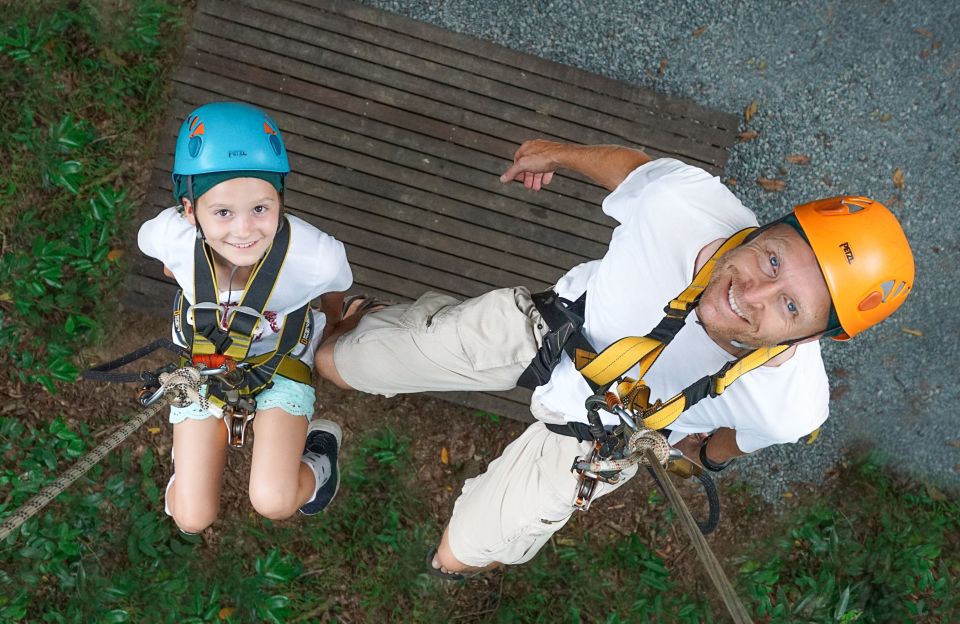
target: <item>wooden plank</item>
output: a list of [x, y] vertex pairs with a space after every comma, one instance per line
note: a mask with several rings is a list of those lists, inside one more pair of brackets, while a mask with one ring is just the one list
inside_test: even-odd
[[[500, 393], [476, 392], [428, 392], [427, 394], [436, 398], [454, 403], [470, 408], [510, 418], [521, 422], [530, 423], [534, 421], [529, 408], [529, 398], [525, 401], [519, 401]], [[529, 397], [529, 391], [524, 391]]]
[[[637, 138], [618, 134], [618, 128], [592, 127], [551, 115], [546, 111], [518, 106], [511, 103], [486, 97], [428, 79], [409, 74], [343, 53], [324, 50], [322, 56], [314, 53], [313, 60], [323, 60], [324, 66], [344, 75], [363, 75], [380, 85], [413, 94], [431, 100], [428, 110], [447, 109], [451, 106], [522, 126], [538, 134], [550, 134], [562, 141], [591, 144], [616, 143], [647, 147], [647, 142], [638, 142]], [[294, 33], [285, 33], [283, 37], [230, 21], [217, 19], [210, 15], [199, 13], [196, 18], [196, 28], [209, 35], [248, 46], [251, 39], [261, 40], [261, 45], [288, 55], [301, 51], [305, 44], [284, 38]], [[706, 167], [716, 167], [709, 159], [695, 158], [696, 164]], [[590, 115], [585, 112], [582, 118], [584, 123], [591, 122]]]
[[477, 38], [450, 31], [396, 14], [381, 11], [347, 0], [297, 0], [302, 4], [324, 11], [331, 11], [391, 31], [408, 34], [417, 38], [453, 48], [470, 50], [479, 56], [531, 73], [540, 75], [564, 82], [575, 88], [585, 88], [609, 97], [644, 106], [665, 116], [683, 117], [700, 124], [735, 132], [738, 122], [737, 116], [706, 108], [691, 101], [665, 97], [650, 90], [642, 89], [574, 67], [520, 52]]
[[[371, 44], [355, 37], [354, 29], [347, 28], [350, 36], [343, 36], [328, 24], [334, 16], [319, 14], [316, 10], [302, 11], [290, 18], [300, 17], [314, 23], [320, 20], [326, 30], [321, 30], [308, 23], [286, 18], [287, 11], [296, 12], [296, 3], [272, 0], [268, 3], [246, 2], [259, 8], [270, 6], [274, 14], [250, 11], [231, 14], [231, 18], [246, 25], [273, 32], [342, 54], [347, 59], [359, 59], [373, 63], [378, 67], [395, 69], [402, 74], [407, 85], [415, 86], [410, 77], [423, 78], [436, 88], [450, 88], [467, 100], [480, 96], [551, 117], [553, 124], [569, 122], [581, 126], [587, 119], [591, 128], [600, 129], [616, 137], [615, 141], [669, 147], [670, 151], [687, 156], [710, 165], [725, 151], [707, 143], [693, 140], [688, 137], [663, 131], [662, 124], [643, 127], [635, 122], [571, 103], [565, 98], [546, 97], [544, 93], [516, 87], [510, 82], [493, 80], [485, 74], [466, 72], [452, 65], [439, 63], [382, 46], [382, 42]], [[222, 0], [210, 0], [205, 9], [216, 15], [226, 9]], [[351, 64], [348, 60], [341, 67], [341, 71], [350, 71]], [[420, 42], [421, 51], [426, 42]]]
[[[660, 98], [642, 103], [634, 101], [618, 101], [607, 94], [583, 88], [580, 84], [560, 81], [529, 71], [518, 71], [514, 64], [505, 64], [488, 58], [473, 45], [478, 42], [485, 50], [490, 43], [460, 35], [453, 35], [453, 46], [435, 42], [433, 35], [439, 30], [442, 36], [450, 36], [448, 32], [415, 22], [429, 34], [418, 38], [401, 24], [398, 31], [387, 28], [398, 28], [382, 19], [375, 26], [358, 15], [356, 9], [384, 17], [390, 15], [349, 4], [322, 2], [309, 6], [294, 2], [278, 2], [274, 0], [245, 0], [246, 5], [326, 30], [332, 30], [392, 51], [396, 51], [438, 62], [445, 68], [450, 67], [460, 69], [510, 85], [521, 87], [531, 92], [578, 104], [590, 109], [626, 119], [640, 126], [647, 126], [681, 136], [689, 136], [689, 107], [687, 102]], [[704, 125], [703, 130], [721, 146], [728, 140], [728, 130]], [[512, 50], [508, 52], [512, 57], [518, 54]], [[713, 113], [707, 109], [701, 109], [707, 113]]]

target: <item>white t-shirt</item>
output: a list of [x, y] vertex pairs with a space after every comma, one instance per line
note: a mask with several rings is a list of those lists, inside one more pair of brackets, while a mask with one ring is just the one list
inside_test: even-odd
[[[595, 348], [602, 350], [622, 337], [647, 335], [664, 317], [663, 307], [686, 288], [692, 280], [699, 251], [714, 240], [726, 238], [741, 229], [757, 225], [756, 217], [715, 177], [698, 168], [673, 159], [657, 159], [634, 170], [603, 203], [603, 211], [621, 223], [614, 231], [609, 248], [603, 259], [582, 264], [569, 271], [555, 286], [557, 293], [573, 301], [587, 290], [585, 334]], [[690, 433], [710, 432], [720, 427], [735, 428], [738, 447], [748, 453], [773, 444], [793, 442], [820, 426], [828, 416], [828, 384], [817, 341], [799, 345], [792, 358], [778, 367], [761, 367], [741, 377], [718, 398], [705, 398], [685, 412], [671, 425], [671, 444]], [[644, 380], [651, 388], [651, 400], [670, 398], [703, 376], [715, 373], [727, 362], [736, 359], [711, 340], [696, 320], [695, 310], [681, 331], [655, 362]], [[584, 401], [592, 392], [565, 353], [549, 382], [535, 391], [531, 407], [535, 417], [548, 422], [587, 421]], [[605, 425], [619, 424], [616, 416], [601, 411]]]
[[[347, 290], [352, 285], [352, 274], [342, 243], [299, 218], [288, 213], [286, 217], [290, 226], [290, 244], [275, 287], [266, 303], [263, 316], [266, 321], [258, 324], [249, 352], [250, 356], [272, 352], [275, 348], [286, 316], [322, 294]], [[197, 229], [173, 208], [167, 208], [154, 218], [144, 223], [139, 230], [138, 245], [143, 253], [162, 262], [171, 271], [189, 303], [196, 303], [194, 288], [194, 248]], [[311, 309], [312, 333], [307, 347], [298, 347], [292, 354], [313, 368], [313, 355], [325, 324], [324, 313]], [[241, 284], [232, 291], [220, 291], [221, 308], [225, 311], [239, 304], [243, 293]], [[173, 331], [175, 342], [182, 343]]]

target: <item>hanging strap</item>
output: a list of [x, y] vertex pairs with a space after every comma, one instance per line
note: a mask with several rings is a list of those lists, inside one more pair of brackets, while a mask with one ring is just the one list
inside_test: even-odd
[[[651, 332], [642, 337], [626, 337], [615, 342], [598, 354], [578, 348], [572, 358], [576, 367], [592, 389], [607, 387], [635, 366], [639, 368], [638, 380], [624, 380], [617, 386], [620, 396], [635, 394], [644, 387], [643, 378], [664, 349], [684, 326], [688, 315], [696, 306], [721, 256], [739, 245], [755, 228], [747, 228], [736, 233], [725, 241], [697, 273], [689, 286], [665, 307], [665, 316]], [[757, 349], [726, 365], [717, 373], [701, 378], [664, 403], [659, 401], [643, 411], [643, 426], [653, 429], [661, 429], [669, 426], [685, 411], [704, 398], [717, 396], [742, 375], [760, 366], [787, 349], [790, 345], [779, 345], [775, 347]]]
[[[245, 286], [242, 298], [237, 307], [228, 311], [227, 330], [223, 329], [221, 318], [223, 311], [220, 306], [218, 286], [212, 250], [200, 238], [196, 241], [194, 255], [194, 282], [197, 304], [190, 308], [193, 318], [192, 355], [223, 354], [239, 362], [246, 358], [257, 324], [261, 321], [264, 308], [276, 284], [276, 277], [279, 273], [286, 257], [290, 239], [290, 227], [284, 218], [271, 246], [252, 272]], [[190, 319], [183, 319], [185, 330], [190, 324]]]

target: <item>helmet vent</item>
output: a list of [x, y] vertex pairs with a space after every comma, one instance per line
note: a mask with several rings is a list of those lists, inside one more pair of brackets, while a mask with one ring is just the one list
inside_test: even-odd
[[191, 157], [196, 158], [201, 150], [202, 144], [202, 138], [199, 136], [194, 136], [189, 140], [188, 147], [188, 152]]
[[269, 142], [271, 147], [277, 156], [280, 156], [282, 152], [282, 145], [280, 140], [276, 134], [269, 134]]
[[896, 297], [906, 285], [906, 283], [901, 281], [897, 288], [892, 294], [893, 297]]
[[843, 202], [843, 206], [847, 208], [849, 214], [854, 214], [864, 209], [864, 207], [854, 203], [850, 202]]
[[859, 303], [858, 308], [861, 312], [870, 310], [881, 304], [884, 300], [883, 295], [877, 291], [873, 291]]

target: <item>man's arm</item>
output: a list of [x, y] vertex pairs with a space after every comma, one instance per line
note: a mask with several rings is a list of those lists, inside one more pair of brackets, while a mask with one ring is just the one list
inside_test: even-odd
[[709, 462], [715, 465], [721, 465], [733, 458], [744, 455], [736, 443], [736, 430], [728, 428], [719, 428], [712, 435], [700, 434], [692, 434], [681, 440], [675, 446], [689, 459], [700, 464], [700, 448], [702, 444], [707, 444], [704, 452]]
[[526, 188], [538, 191], [552, 180], [554, 172], [560, 168], [565, 168], [579, 173], [612, 192], [634, 169], [652, 160], [646, 153], [630, 148], [612, 145], [587, 146], [559, 143], [539, 139], [524, 142], [514, 154], [514, 164], [499, 178], [503, 184], [512, 180], [523, 182]]

